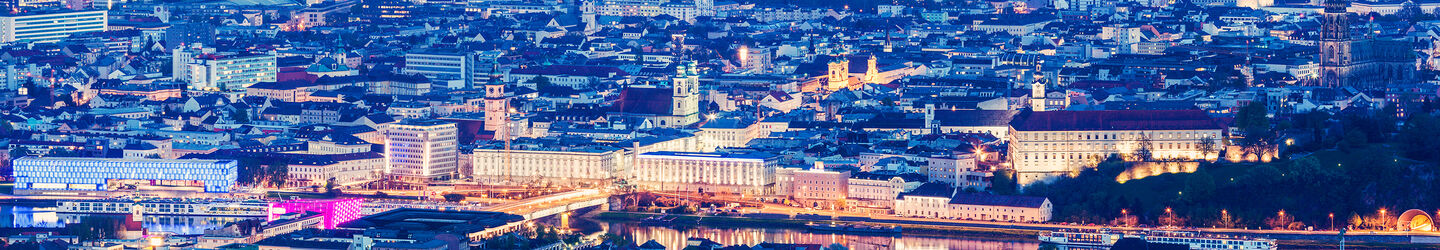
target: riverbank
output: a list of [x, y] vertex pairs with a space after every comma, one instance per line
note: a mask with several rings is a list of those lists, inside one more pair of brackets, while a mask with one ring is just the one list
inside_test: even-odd
[[[895, 220], [873, 220], [869, 221], [833, 220], [806, 218], [761, 218], [726, 216], [685, 215], [615, 211], [603, 211], [589, 214], [590, 218], [601, 220], [638, 222], [646, 218], [659, 215], [675, 216], [677, 221], [711, 226], [730, 227], [778, 227], [798, 229], [805, 229], [807, 224], [836, 222], [888, 226], [902, 226], [902, 235], [911, 236], [943, 237], [964, 236], [1029, 241], [1038, 241], [1036, 236], [1041, 232], [1054, 230], [1037, 226], [1026, 228], [1009, 228], [989, 227], [985, 224], [945, 223], [915, 221]], [[1438, 245], [1431, 244], [1409, 243], [1409, 236], [1391, 235], [1346, 235], [1346, 248], [1369, 249], [1435, 249]], [[1247, 233], [1246, 236], [1276, 239], [1282, 248], [1312, 249], [1317, 248], [1338, 248], [1340, 243], [1334, 236], [1300, 233]]]
[[860, 223], [870, 225], [893, 226], [902, 226], [902, 235], [939, 237], [954, 236], [970, 236], [1012, 240], [1019, 240], [1038, 241], [1035, 237], [1041, 230], [1010, 229], [956, 226], [945, 226], [893, 223], [858, 222], [834, 220], [789, 219], [752, 218], [746, 217], [665, 214], [653, 213], [613, 211], [605, 211], [591, 214], [593, 219], [609, 221], [632, 221], [637, 222], [650, 217], [660, 215], [675, 216], [677, 221], [694, 222], [699, 224], [713, 226], [778, 227], [798, 229], [805, 229], [807, 224], [836, 222], [849, 223]]

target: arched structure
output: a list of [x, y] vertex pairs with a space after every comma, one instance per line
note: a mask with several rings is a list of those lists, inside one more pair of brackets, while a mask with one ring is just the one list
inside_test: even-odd
[[1410, 209], [1401, 214], [1397, 221], [1396, 228], [1397, 230], [1406, 231], [1436, 231], [1436, 228], [1434, 224], [1434, 219], [1427, 212], [1417, 209]]

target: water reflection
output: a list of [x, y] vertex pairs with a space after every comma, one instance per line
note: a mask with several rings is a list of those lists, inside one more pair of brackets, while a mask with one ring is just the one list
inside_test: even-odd
[[[0, 218], [0, 226], [9, 227], [29, 227], [60, 228], [69, 223], [79, 223], [84, 217], [101, 216], [117, 220], [125, 220], [124, 215], [96, 215], [86, 214], [56, 213], [54, 207], [0, 206], [0, 214], [7, 215]], [[159, 232], [166, 232], [178, 234], [203, 234], [205, 230], [218, 228], [226, 223], [250, 219], [264, 219], [259, 217], [194, 216], [152, 216], [144, 216], [142, 226], [150, 231]]]
[[1039, 249], [1039, 242], [1035, 240], [1011, 239], [994, 239], [958, 236], [954, 237], [890, 236], [882, 235], [844, 235], [812, 232], [802, 229], [776, 228], [739, 228], [717, 227], [699, 227], [680, 229], [664, 227], [644, 226], [633, 223], [608, 223], [607, 232], [632, 235], [638, 244], [652, 239], [672, 249], [684, 248], [686, 239], [693, 237], [705, 238], [727, 245], [743, 244], [752, 246], [762, 242], [783, 243], [816, 244], [824, 246], [834, 243], [839, 243], [853, 249], [965, 249], [988, 250]]

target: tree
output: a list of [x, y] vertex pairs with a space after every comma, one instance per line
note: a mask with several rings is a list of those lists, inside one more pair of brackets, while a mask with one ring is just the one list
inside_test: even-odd
[[1418, 4], [1413, 1], [1406, 1], [1401, 4], [1401, 9], [1395, 13], [1395, 16], [1401, 19], [1412, 22], [1417, 21], [1426, 14], [1420, 8]]
[[1139, 138], [1136, 142], [1136, 147], [1134, 155], [1136, 161], [1149, 161], [1153, 159], [1152, 142], [1148, 135], [1142, 133]]
[[992, 179], [990, 190], [996, 194], [1009, 195], [1013, 195], [1018, 193], [1016, 182], [1013, 175], [1015, 171], [1008, 169], [1002, 169], [994, 172], [994, 176]]
[[14, 134], [14, 129], [12, 124], [10, 122], [6, 121], [0, 121], [0, 138], [4, 138], [9, 137]]
[[1201, 159], [1208, 160], [1211, 153], [1217, 152], [1217, 139], [1208, 135], [1203, 138], [1199, 139], [1197, 146], [1201, 153]]
[[1288, 228], [1294, 221], [1293, 217], [1281, 210], [1274, 216], [1270, 217], [1265, 220], [1265, 224], [1271, 228], [1279, 230]]
[[277, 160], [266, 166], [264, 173], [269, 184], [278, 187], [283, 187], [288, 179], [288, 163], [282, 160]]
[[1235, 228], [1237, 224], [1236, 219], [1228, 211], [1222, 210], [1221, 216], [1211, 225], [1218, 228]]
[[1440, 141], [1434, 138], [1440, 138], [1440, 120], [1429, 114], [1419, 113], [1412, 116], [1403, 126], [1399, 134], [1398, 139], [1407, 157], [1418, 160], [1424, 160], [1428, 161], [1433, 160], [1440, 159]]
[[1357, 213], [1352, 213], [1348, 221], [1348, 225], [1353, 228], [1355, 228], [1360, 227], [1364, 225], [1365, 221], [1362, 216], [1361, 216]]
[[1349, 151], [1357, 149], [1362, 148], [1368, 143], [1368, 139], [1365, 133], [1358, 130], [1351, 130], [1345, 134], [1345, 136], [1338, 146], [1342, 150]]
[[442, 196], [446, 201], [453, 202], [458, 202], [462, 201], [466, 198], [463, 194], [449, 193], [451, 194], [446, 194]]
[[27, 156], [33, 155], [33, 151], [32, 153], [27, 147], [19, 146], [21, 147], [15, 147], [13, 150], [12, 148], [9, 154], [12, 159]]
[[237, 123], [249, 123], [250, 121], [247, 109], [235, 109], [230, 111], [230, 115], [232, 120]]

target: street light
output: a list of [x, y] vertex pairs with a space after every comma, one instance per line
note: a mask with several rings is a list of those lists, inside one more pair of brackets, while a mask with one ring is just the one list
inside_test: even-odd
[[1382, 231], [1386, 229], [1386, 224], [1388, 220], [1386, 216], [1386, 212], [1387, 212], [1385, 208], [1382, 208], [1378, 211], [1380, 212], [1381, 220], [1380, 227]]
[[1334, 230], [1333, 222], [1334, 218], [1334, 213], [1332, 212], [1333, 213], [1329, 213], [1328, 218], [1329, 216], [1330, 229], [1333, 230]]

